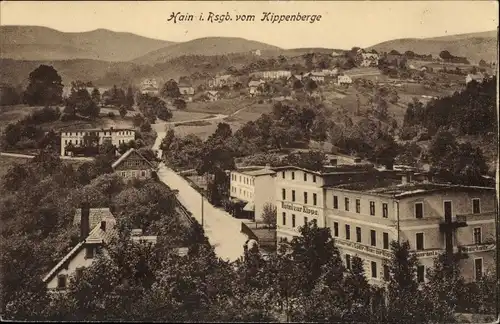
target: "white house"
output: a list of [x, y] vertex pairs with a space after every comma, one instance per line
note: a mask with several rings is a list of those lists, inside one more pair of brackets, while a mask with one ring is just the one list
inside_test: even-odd
[[346, 75], [339, 75], [337, 79], [337, 84], [340, 85], [347, 85], [352, 84], [353, 81], [350, 76]]
[[[46, 276], [42, 279], [49, 291], [57, 290], [64, 291], [68, 288], [71, 283], [70, 280], [78, 280], [84, 269], [90, 267], [99, 255], [107, 256], [106, 248], [113, 238], [117, 237], [118, 233], [116, 225], [116, 219], [109, 211], [100, 213], [92, 213], [90, 208], [86, 206], [81, 209], [78, 218], [76, 214], [74, 223], [80, 223], [80, 242], [52, 268]], [[145, 242], [155, 244], [157, 236], [143, 236], [141, 229], [132, 230], [131, 239], [137, 242]], [[103, 216], [92, 229], [91, 224], [91, 214]], [[187, 248], [178, 248], [177, 253], [182, 256], [187, 254]]]
[[154, 79], [146, 79], [141, 82], [140, 88], [141, 93], [144, 94], [157, 95], [159, 92], [159, 88], [156, 80]]
[[261, 80], [257, 81], [251, 80], [248, 85], [249, 89], [249, 94], [252, 96], [260, 94], [260, 92], [259, 87], [263, 84], [265, 84], [265, 81]]
[[264, 167], [254, 167], [232, 171], [230, 175], [230, 198], [245, 202], [246, 204], [243, 210], [251, 213], [253, 212], [256, 221], [262, 220], [262, 213], [265, 205], [268, 204], [275, 205], [275, 195], [274, 182], [275, 172], [268, 166]]
[[133, 140], [135, 140], [135, 130], [131, 129], [117, 129], [111, 128], [109, 129], [79, 129], [63, 130], [60, 132], [61, 136], [61, 149], [60, 153], [62, 157], [66, 155], [70, 152], [66, 152], [66, 147], [71, 144], [72, 146], [81, 147], [85, 145], [85, 136], [94, 136], [98, 138], [98, 143], [95, 144], [101, 145], [107, 142], [117, 147], [123, 143], [128, 143]]
[[479, 73], [473, 74], [469, 74], [467, 75], [465, 80], [466, 84], [467, 84], [472, 81], [477, 81], [475, 82], [481, 83], [483, 82], [485, 78], [483, 74], [480, 71]]
[[219, 99], [219, 95], [218, 91], [207, 91], [207, 95], [210, 101], [217, 101]]

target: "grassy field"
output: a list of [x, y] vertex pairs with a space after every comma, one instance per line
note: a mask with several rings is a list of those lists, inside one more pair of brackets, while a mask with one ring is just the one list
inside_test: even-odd
[[24, 105], [17, 105], [13, 106], [0, 106], [0, 131], [3, 131], [4, 127], [11, 123], [18, 121], [32, 113], [34, 111], [44, 107], [31, 107]]
[[235, 98], [231, 99], [222, 99], [217, 101], [209, 102], [195, 102], [187, 103], [186, 111], [214, 114], [224, 114], [228, 115], [233, 113], [244, 107], [249, 105], [253, 103], [256, 99], [248, 98]]

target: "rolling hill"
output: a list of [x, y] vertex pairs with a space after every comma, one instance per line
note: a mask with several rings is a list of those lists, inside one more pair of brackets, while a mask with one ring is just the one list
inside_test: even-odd
[[0, 42], [1, 46], [0, 57], [21, 60], [31, 60], [36, 61], [49, 60], [93, 59], [113, 62], [128, 61], [155, 50], [165, 47], [174, 43], [162, 40], [152, 39], [129, 33], [112, 31], [104, 29], [99, 29], [87, 32], [61, 32], [50, 28], [37, 26], [0, 26]]
[[438, 55], [441, 51], [445, 50], [449, 51], [452, 55], [458, 56], [467, 57], [471, 63], [477, 63], [482, 59], [488, 62], [496, 61], [497, 55], [497, 31], [489, 31], [487, 32], [474, 33], [428, 38], [411, 38], [391, 40], [371, 46], [369, 49], [374, 49], [380, 52], [388, 52], [394, 49], [400, 52], [404, 52], [409, 50], [419, 54], [427, 54]]
[[243, 53], [258, 49], [262, 51], [282, 51], [279, 47], [274, 46], [259, 42], [241, 38], [225, 37], [209, 37], [205, 38], [201, 38], [181, 43], [174, 44], [151, 52], [132, 61], [135, 63], [153, 65], [159, 63], [163, 63], [173, 58], [185, 55], [201, 55], [208, 56], [229, 54], [236, 53]]

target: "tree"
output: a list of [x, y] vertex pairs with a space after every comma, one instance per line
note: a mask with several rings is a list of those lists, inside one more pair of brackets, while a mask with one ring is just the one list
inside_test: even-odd
[[389, 269], [389, 281], [387, 289], [387, 298], [388, 302], [387, 315], [387, 321], [392, 322], [405, 323], [426, 322], [427, 313], [426, 308], [427, 304], [422, 292], [418, 289], [419, 285], [416, 276], [417, 267], [419, 264], [415, 254], [410, 251], [410, 246], [408, 241], [401, 243], [392, 240], [391, 247], [392, 257], [388, 265]]
[[127, 92], [125, 100], [125, 107], [130, 110], [133, 106], [135, 102], [134, 100], [134, 96], [133, 91], [131, 86], [129, 86], [127, 90]]
[[168, 129], [165, 136], [162, 141], [160, 145], [160, 149], [164, 152], [165, 152], [169, 151], [170, 147], [173, 142], [175, 138], [175, 134], [174, 129], [170, 128], [171, 129]]
[[313, 80], [312, 79], [308, 79], [306, 82], [305, 87], [306, 91], [310, 92], [311, 93], [317, 89], [318, 87], [317, 83]]
[[76, 81], [72, 83], [71, 91], [70, 95], [66, 101], [66, 106], [65, 113], [67, 114], [74, 115], [79, 114], [83, 116], [95, 118], [99, 116], [100, 109], [95, 101], [94, 101], [84, 85], [82, 81]]
[[263, 206], [262, 214], [262, 218], [264, 222], [269, 229], [275, 228], [277, 223], [277, 207], [272, 204], [268, 203]]
[[0, 93], [0, 106], [4, 106], [15, 105], [22, 103], [22, 93], [16, 89], [17, 88], [10, 85], [4, 85], [2, 90]]
[[173, 103], [174, 105], [177, 109], [182, 110], [186, 109], [186, 102], [182, 99], [175, 99]]
[[160, 93], [163, 97], [172, 98], [176, 98], [180, 97], [180, 93], [179, 88], [176, 81], [172, 79], [169, 79], [171, 80], [167, 81], [160, 92]]
[[58, 105], [62, 100], [63, 85], [61, 77], [55, 69], [51, 66], [43, 65], [43, 64], [30, 73], [29, 78], [29, 83], [24, 94], [24, 101], [31, 106], [40, 105], [44, 106], [51, 105]]
[[125, 106], [120, 106], [119, 111], [121, 117], [124, 118], [126, 116], [127, 112], [127, 107]]
[[443, 59], [444, 60], [450, 60], [454, 58], [454, 57], [449, 51], [445, 50], [444, 50], [440, 52], [439, 57]]
[[101, 96], [100, 91], [96, 88], [95, 87], [92, 91], [91, 96], [92, 101], [98, 106], [100, 105], [101, 101]]

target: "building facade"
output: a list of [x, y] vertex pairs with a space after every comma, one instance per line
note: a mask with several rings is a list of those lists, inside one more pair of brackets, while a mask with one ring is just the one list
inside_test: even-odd
[[134, 179], [150, 179], [157, 170], [156, 166], [134, 149], [132, 148], [125, 153], [116, 161], [112, 164], [113, 171], [122, 177], [127, 180]]
[[274, 79], [287, 78], [291, 76], [292, 75], [291, 71], [283, 70], [276, 70], [274, 71], [266, 71], [256, 72], [252, 73], [252, 76], [260, 77], [266, 79]]
[[85, 143], [85, 139], [87, 136], [91, 136], [95, 137], [99, 142], [95, 144], [101, 145], [107, 142], [117, 147], [123, 143], [128, 143], [133, 140], [135, 140], [135, 130], [131, 129], [115, 129], [111, 128], [109, 129], [86, 129], [64, 130], [60, 132], [61, 136], [61, 156], [69, 155], [67, 154], [70, 152], [66, 152], [66, 147], [70, 144], [73, 146], [77, 146], [82, 147]]
[[264, 168], [250, 168], [245, 170], [231, 171], [230, 176], [230, 198], [237, 199], [246, 203], [243, 211], [253, 212], [255, 221], [262, 221], [262, 217], [264, 206], [267, 204], [275, 205], [276, 201], [274, 188], [275, 172], [268, 167]]
[[298, 234], [298, 228], [314, 218], [319, 226], [329, 228], [346, 266], [350, 268], [352, 257], [357, 256], [364, 261], [365, 273], [372, 284], [384, 284], [389, 274], [388, 262], [391, 258], [390, 241], [409, 241], [411, 250], [415, 252], [420, 264], [417, 270], [418, 281], [424, 281], [428, 269], [432, 267], [435, 258], [446, 251], [460, 253], [462, 257], [460, 264], [464, 278], [468, 281], [476, 280], [495, 267], [495, 190], [491, 188], [458, 186], [427, 183], [415, 183], [407, 173], [387, 172], [368, 172], [364, 176], [324, 174], [289, 167], [281, 171], [276, 170], [276, 192], [278, 212], [277, 223], [277, 235], [279, 243], [289, 241]]

